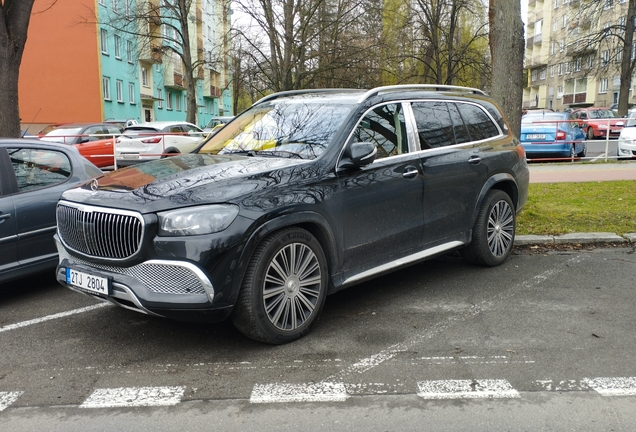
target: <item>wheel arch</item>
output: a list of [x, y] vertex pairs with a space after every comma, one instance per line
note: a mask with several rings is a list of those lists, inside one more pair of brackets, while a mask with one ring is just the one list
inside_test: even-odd
[[234, 304], [237, 298], [249, 262], [256, 249], [263, 239], [272, 233], [290, 227], [298, 227], [304, 229], [313, 235], [320, 244], [324, 252], [329, 270], [329, 284], [332, 285], [331, 272], [337, 265], [340, 258], [337, 245], [336, 238], [326, 218], [318, 213], [309, 211], [300, 212], [282, 215], [264, 222], [253, 231], [247, 240], [239, 258], [239, 264], [234, 275], [231, 303]]
[[481, 190], [471, 218], [471, 228], [475, 222], [486, 195], [491, 189], [497, 189], [502, 191], [509, 195], [515, 208], [515, 212], [517, 211], [519, 203], [519, 193], [518, 186], [513, 176], [507, 173], [501, 173], [490, 177]]

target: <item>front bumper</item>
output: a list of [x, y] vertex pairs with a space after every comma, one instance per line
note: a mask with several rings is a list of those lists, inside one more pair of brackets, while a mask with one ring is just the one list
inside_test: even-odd
[[[204, 272], [191, 262], [172, 260], [149, 260], [130, 267], [120, 267], [95, 263], [70, 255], [56, 237], [56, 243], [59, 255], [56, 277], [59, 283], [73, 290], [110, 302], [127, 309], [146, 314], [190, 321], [202, 321], [211, 322], [223, 320], [231, 313], [231, 307], [214, 307], [213, 300], [215, 292], [214, 287]], [[110, 286], [108, 295], [100, 295], [68, 284], [66, 280], [66, 271], [69, 267], [82, 272], [107, 278]]]

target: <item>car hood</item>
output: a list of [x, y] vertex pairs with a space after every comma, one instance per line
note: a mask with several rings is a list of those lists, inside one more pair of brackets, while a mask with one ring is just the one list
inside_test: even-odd
[[582, 121], [584, 123], [598, 125], [606, 125], [608, 124], [608, 120], [610, 120], [610, 125], [613, 126], [623, 126], [625, 123], [625, 119], [621, 118], [616, 118], [614, 119], [590, 119]]
[[296, 183], [301, 179], [307, 179], [314, 170], [308, 166], [315, 165], [313, 160], [225, 155], [189, 154], [152, 161], [113, 171], [78, 188], [67, 191], [62, 198], [67, 200], [92, 205], [134, 210], [143, 213], [154, 212], [179, 207], [209, 203], [233, 202], [247, 194], [292, 181]]

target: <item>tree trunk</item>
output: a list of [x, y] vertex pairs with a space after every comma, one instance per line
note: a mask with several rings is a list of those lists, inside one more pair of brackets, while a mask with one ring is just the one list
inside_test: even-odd
[[19, 70], [26, 41], [29, 22], [34, 0], [5, 0], [0, 5], [0, 76], [3, 80], [0, 84], [0, 137], [20, 137], [20, 119], [18, 97]]
[[633, 34], [635, 29], [634, 22], [634, 16], [636, 12], [636, 0], [629, 0], [626, 23], [625, 24], [624, 42], [622, 51], [621, 66], [621, 78], [620, 83], [618, 113], [621, 116], [626, 116], [628, 113], [629, 105], [630, 88], [632, 80], [632, 74], [636, 60], [632, 60], [632, 54]]
[[513, 135], [518, 137], [520, 133], [520, 123], [523, 99], [523, 63], [525, 46], [523, 24], [521, 17], [521, 11], [520, 0], [489, 0], [489, 20], [490, 30], [489, 41], [492, 64], [492, 71], [491, 94], [494, 99], [501, 107], [508, 121]]

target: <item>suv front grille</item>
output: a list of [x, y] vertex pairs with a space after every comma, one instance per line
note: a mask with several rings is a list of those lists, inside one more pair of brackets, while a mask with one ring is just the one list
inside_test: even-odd
[[144, 230], [144, 222], [142, 216], [138, 213], [120, 210], [77, 204], [64, 201], [59, 201], [57, 208], [57, 222], [59, 235], [64, 244], [72, 250], [88, 256], [110, 259], [124, 259], [132, 256], [139, 250]]

